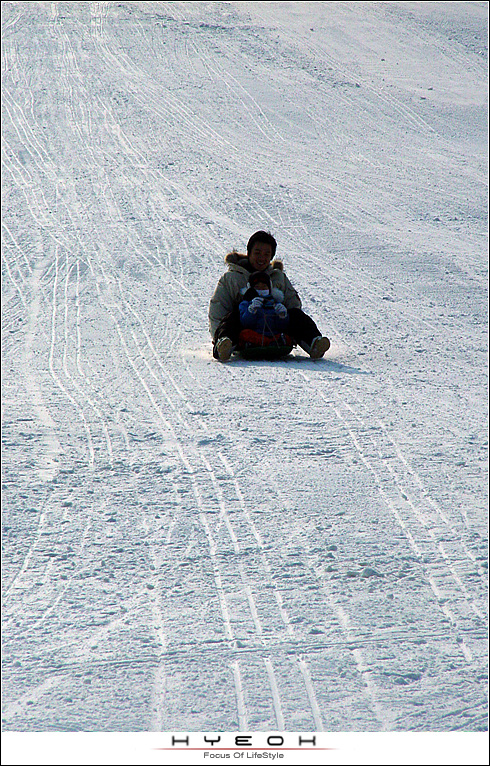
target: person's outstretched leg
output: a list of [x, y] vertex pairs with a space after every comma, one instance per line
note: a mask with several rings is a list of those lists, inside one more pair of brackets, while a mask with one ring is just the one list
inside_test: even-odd
[[222, 361], [229, 361], [234, 349], [238, 343], [239, 336], [241, 328], [239, 311], [238, 307], [224, 317], [220, 323], [214, 335], [213, 342], [213, 357]]
[[313, 319], [306, 314], [301, 309], [293, 308], [289, 310], [289, 332], [297, 343], [309, 354], [311, 358], [316, 359], [323, 357], [323, 356], [330, 346], [330, 342], [328, 338], [322, 335]]

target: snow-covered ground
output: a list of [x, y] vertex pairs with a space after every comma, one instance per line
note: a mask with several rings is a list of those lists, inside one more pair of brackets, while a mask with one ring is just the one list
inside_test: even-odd
[[[486, 608], [487, 150], [486, 146], [487, 2], [3, 2], [2, 6], [3, 130], [3, 318], [4, 730], [20, 732], [282, 731], [353, 732], [476, 732], [486, 730]], [[322, 361], [313, 362], [300, 350], [282, 362], [212, 361], [206, 309], [230, 249], [244, 250], [249, 236], [260, 227], [273, 231], [286, 272], [333, 347]]]

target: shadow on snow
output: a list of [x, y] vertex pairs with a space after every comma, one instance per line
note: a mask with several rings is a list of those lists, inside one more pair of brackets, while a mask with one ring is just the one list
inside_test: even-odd
[[289, 367], [307, 368], [310, 371], [315, 370], [325, 372], [333, 372], [341, 374], [358, 375], [373, 375], [373, 372], [365, 371], [355, 367], [338, 362], [323, 358], [317, 360], [313, 360], [309, 357], [297, 355], [290, 355], [280, 359], [273, 360], [257, 359], [258, 360], [241, 358], [240, 355], [233, 355], [231, 362], [234, 366], [249, 366], [272, 367], [285, 364]]

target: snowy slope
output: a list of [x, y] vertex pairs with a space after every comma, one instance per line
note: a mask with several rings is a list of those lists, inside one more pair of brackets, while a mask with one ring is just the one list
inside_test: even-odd
[[[486, 144], [487, 3], [481, 2], [171, 2], [3, 2], [2, 6], [3, 130], [3, 249], [4, 728], [9, 731], [480, 731], [486, 728], [486, 235], [487, 163]], [[333, 347], [324, 359], [314, 363], [300, 350], [284, 362], [212, 361], [206, 309], [229, 249], [244, 250], [248, 237], [259, 227], [273, 231], [287, 273]]]

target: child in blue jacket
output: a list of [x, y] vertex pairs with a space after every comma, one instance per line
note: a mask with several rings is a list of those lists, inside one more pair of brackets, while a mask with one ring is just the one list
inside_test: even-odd
[[287, 330], [289, 325], [288, 311], [282, 302], [284, 298], [283, 292], [276, 288], [272, 288], [268, 273], [258, 271], [250, 275], [244, 298], [239, 305], [240, 317], [242, 328], [251, 329], [258, 333], [267, 337], [272, 337]]

